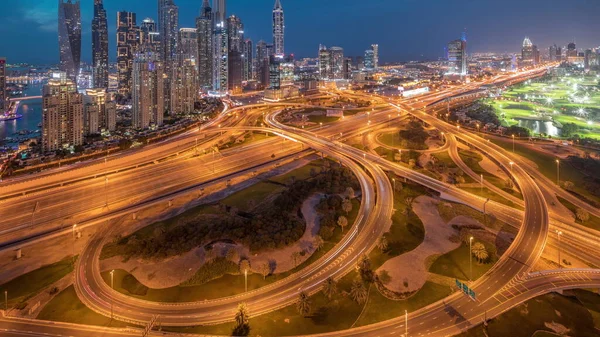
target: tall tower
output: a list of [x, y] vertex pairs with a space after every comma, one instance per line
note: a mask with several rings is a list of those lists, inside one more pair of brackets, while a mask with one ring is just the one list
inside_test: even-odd
[[60, 59], [60, 70], [66, 72], [68, 77], [76, 83], [76, 78], [79, 72], [81, 55], [81, 23], [80, 0], [59, 0], [58, 24]]
[[227, 20], [228, 42], [229, 46], [228, 57], [228, 90], [235, 92], [241, 92], [242, 88], [243, 74], [244, 66], [243, 57], [244, 27], [242, 21], [238, 16], [232, 15]]
[[197, 62], [198, 74], [198, 84], [203, 91], [207, 91], [212, 88], [213, 80], [213, 65], [214, 61], [213, 34], [213, 13], [208, 0], [204, 0], [201, 8], [200, 15], [196, 20], [196, 26], [198, 41], [198, 58]]
[[213, 44], [214, 48], [213, 83], [213, 90], [221, 92], [227, 91], [228, 87], [228, 58], [229, 48], [228, 44], [229, 40], [228, 35], [226, 15], [226, 0], [214, 0], [214, 27]]
[[84, 120], [83, 113], [83, 95], [77, 92], [77, 86], [74, 81], [68, 78], [65, 72], [54, 73], [52, 77], [43, 88], [42, 138], [42, 146], [44, 151], [55, 151], [66, 146], [75, 146], [83, 144], [83, 124]]
[[136, 14], [129, 12], [117, 12], [117, 58], [119, 90], [119, 94], [127, 95], [131, 92], [133, 63], [134, 55], [140, 43], [140, 31], [136, 23]]
[[254, 79], [253, 70], [253, 64], [254, 60], [253, 55], [253, 44], [252, 40], [248, 39], [243, 42], [243, 80], [247, 81]]
[[8, 100], [6, 90], [6, 59], [4, 58], [0, 58], [0, 115], [3, 114], [8, 106]]
[[156, 52], [160, 53], [161, 49], [160, 33], [157, 31], [156, 24], [154, 20], [150, 18], [147, 18], [142, 21], [140, 28], [140, 44], [145, 46], [149, 46]]
[[94, 0], [94, 17], [92, 21], [92, 50], [93, 72], [93, 82], [95, 88], [108, 88], [108, 28], [106, 12], [103, 6], [103, 0]]
[[132, 117], [132, 126], [137, 129], [145, 129], [152, 125], [158, 126], [162, 126], [165, 109], [164, 68], [163, 64], [159, 59], [159, 55], [150, 48], [146, 47], [136, 53], [133, 69], [133, 83], [132, 94], [133, 98]]
[[276, 0], [275, 5], [273, 11], [273, 40], [275, 52], [275, 56], [283, 57], [285, 54], [284, 43], [285, 23], [284, 16], [284, 12], [280, 0]]
[[379, 46], [378, 44], [374, 44], [370, 47], [373, 51], [373, 68], [376, 69], [379, 67]]

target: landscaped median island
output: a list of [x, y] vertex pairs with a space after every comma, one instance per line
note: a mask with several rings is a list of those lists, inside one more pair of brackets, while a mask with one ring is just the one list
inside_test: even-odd
[[101, 256], [101, 267], [105, 281], [110, 282], [108, 271], [115, 269], [114, 280], [116, 290], [128, 295], [153, 301], [166, 302], [187, 302], [231, 296], [245, 292], [245, 274], [248, 273], [248, 290], [253, 290], [286, 277], [315, 261], [333, 247], [354, 222], [360, 206], [357, 194], [359, 186], [351, 171], [330, 160], [320, 160], [281, 176], [261, 182], [229, 196], [215, 204], [198, 206], [170, 219], [151, 224], [133, 233], [123, 236], [117, 235], [115, 239], [104, 247]]

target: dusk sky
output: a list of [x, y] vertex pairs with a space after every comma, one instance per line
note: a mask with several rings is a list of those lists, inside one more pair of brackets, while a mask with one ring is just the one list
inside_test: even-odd
[[[286, 52], [293, 53], [298, 57], [316, 57], [319, 44], [343, 47], [348, 56], [361, 55], [370, 44], [378, 42], [382, 61], [389, 62], [442, 57], [445, 43], [459, 37], [464, 28], [468, 31], [469, 52], [488, 51], [518, 51], [526, 35], [544, 51], [552, 42], [562, 46], [575, 39], [579, 48], [587, 48], [600, 45], [600, 20], [600, 0], [506, 0], [502, 1], [480, 0], [282, 0], [286, 18]], [[2, 37], [0, 56], [8, 57], [8, 62], [53, 63], [58, 61], [57, 22], [57, 0], [1, 0], [0, 5], [0, 33]], [[228, 15], [235, 14], [242, 18], [247, 36], [256, 42], [260, 39], [271, 42], [271, 11], [275, 0], [228, 0]], [[104, 0], [109, 19], [110, 57], [115, 60], [115, 21], [117, 10], [136, 11], [139, 24], [144, 17], [157, 18], [157, 0]], [[83, 49], [82, 61], [91, 61], [91, 22], [93, 10], [93, 0], [82, 0]], [[174, 0], [180, 8], [180, 27], [193, 27], [202, 0]]]

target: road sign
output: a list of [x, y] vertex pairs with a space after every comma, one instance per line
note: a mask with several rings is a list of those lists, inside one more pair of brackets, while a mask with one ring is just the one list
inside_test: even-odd
[[474, 290], [468, 287], [469, 286], [465, 283], [463, 283], [457, 279], [456, 278], [455, 283], [458, 289], [462, 291], [464, 294], [468, 296], [474, 300], [476, 299], [476, 294]]

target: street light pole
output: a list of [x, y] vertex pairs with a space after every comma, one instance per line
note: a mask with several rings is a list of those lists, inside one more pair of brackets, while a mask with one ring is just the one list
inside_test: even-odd
[[560, 162], [557, 158], [556, 162], [557, 168], [557, 185], [560, 186]]
[[563, 234], [562, 231], [557, 230], [556, 233], [557, 233], [558, 243], [558, 266], [560, 270], [561, 268], [561, 245], [560, 247], [561, 241], [561, 235]]
[[247, 292], [247, 269], [244, 270], [245, 280], [245, 292]]
[[484, 221], [484, 225], [487, 225], [486, 208], [486, 204], [490, 201], [489, 197], [484, 203], [483, 205]]
[[5, 298], [5, 311], [8, 311], [8, 300], [7, 302], [8, 294], [7, 296], [8, 292], [8, 291], [5, 290], [4, 292]]
[[[114, 271], [113, 269], [110, 273], [111, 279], [111, 289], [114, 290]], [[111, 295], [111, 321], [113, 318], [113, 298]]]
[[405, 312], [405, 337], [408, 337], [408, 314], [406, 309]]
[[480, 177], [481, 178], [480, 181], [480, 192], [483, 197], [483, 174], [481, 174]]
[[474, 280], [473, 279], [472, 274], [472, 242], [474, 238], [471, 236], [469, 239], [469, 252], [470, 270], [470, 281]]
[[515, 153], [515, 136], [513, 133], [512, 137], [513, 143], [512, 141], [513, 145], [513, 153]]

